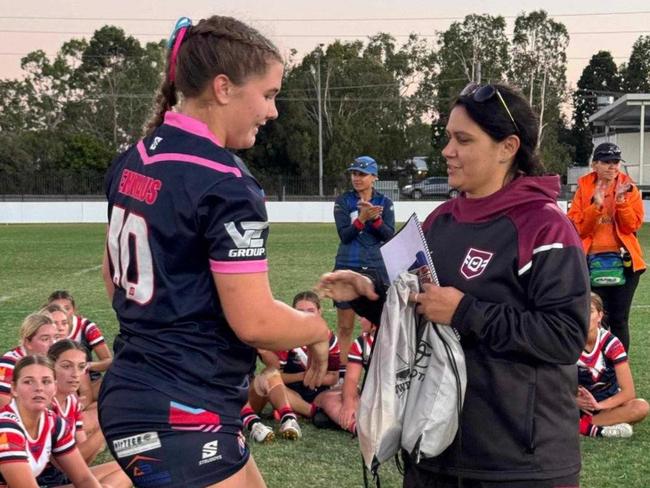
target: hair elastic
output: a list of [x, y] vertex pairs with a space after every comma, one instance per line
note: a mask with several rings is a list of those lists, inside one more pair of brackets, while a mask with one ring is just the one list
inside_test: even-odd
[[177, 55], [187, 30], [192, 26], [192, 22], [190, 18], [186, 17], [180, 17], [177, 22], [167, 43], [167, 47], [171, 50], [169, 68], [169, 81], [174, 83], [175, 77]]

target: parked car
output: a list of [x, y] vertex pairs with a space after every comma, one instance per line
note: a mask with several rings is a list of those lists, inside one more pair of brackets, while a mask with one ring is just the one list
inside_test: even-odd
[[414, 199], [420, 199], [425, 196], [442, 196], [448, 198], [455, 198], [459, 192], [455, 189], [449, 186], [447, 177], [429, 177], [419, 182], [404, 186], [401, 190], [402, 195]]

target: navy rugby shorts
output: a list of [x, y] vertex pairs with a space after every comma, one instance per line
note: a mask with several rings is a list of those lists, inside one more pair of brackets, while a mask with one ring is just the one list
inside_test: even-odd
[[99, 397], [99, 419], [109, 450], [136, 487], [174, 487], [201, 488], [227, 479], [243, 468], [250, 458], [250, 452], [243, 434], [222, 429], [217, 414], [179, 402], [145, 385], [135, 382], [127, 383], [108, 372], [104, 378]]

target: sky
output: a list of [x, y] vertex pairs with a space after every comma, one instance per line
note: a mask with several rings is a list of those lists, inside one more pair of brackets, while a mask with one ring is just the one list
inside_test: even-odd
[[596, 0], [571, 2], [556, 0], [511, 0], [436, 2], [429, 0], [310, 0], [239, 0], [227, 3], [203, 0], [101, 0], [24, 0], [20, 2], [4, 0], [0, 3], [0, 79], [21, 77], [20, 59], [23, 54], [42, 48], [47, 54], [54, 55], [63, 42], [71, 38], [91, 37], [94, 30], [106, 24], [117, 25], [144, 42], [167, 38], [178, 16], [188, 16], [194, 20], [214, 14], [231, 15], [251, 24], [273, 40], [286, 55], [294, 47], [300, 55], [307, 53], [320, 43], [328, 44], [338, 38], [344, 40], [363, 39], [378, 32], [389, 32], [397, 38], [398, 43], [404, 42], [409, 33], [414, 32], [434, 42], [436, 33], [446, 30], [452, 21], [462, 21], [464, 15], [485, 13], [504, 16], [508, 24], [507, 32], [511, 35], [514, 18], [520, 13], [543, 9], [557, 21], [564, 23], [570, 35], [567, 77], [570, 86], [574, 86], [591, 56], [600, 50], [610, 50], [617, 64], [627, 61], [634, 41], [641, 35], [650, 35], [650, 4], [645, 0], [629, 0], [618, 2]]

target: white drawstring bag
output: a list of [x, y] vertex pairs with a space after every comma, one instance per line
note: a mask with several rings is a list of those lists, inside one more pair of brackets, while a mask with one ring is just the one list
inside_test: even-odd
[[409, 294], [419, 292], [417, 276], [404, 271], [388, 290], [385, 304], [357, 414], [357, 431], [364, 463], [371, 473], [376, 474], [379, 465], [394, 456], [402, 448], [408, 451], [417, 463], [421, 457], [431, 457], [439, 454], [450, 445], [456, 434], [466, 386], [466, 373], [464, 353], [455, 331], [450, 327], [424, 322], [420, 326], [421, 336], [418, 340], [418, 326], [413, 304], [408, 302]]
[[417, 279], [409, 273], [403, 273], [388, 290], [379, 328], [376, 335], [373, 353], [367, 373], [357, 412], [357, 431], [362, 455], [367, 468], [374, 474], [380, 464], [394, 456], [400, 449], [403, 419], [411, 380], [412, 364], [415, 357], [416, 339], [415, 317], [413, 311], [413, 305], [408, 302], [409, 294], [418, 290]]
[[423, 457], [433, 457], [439, 455], [453, 442], [458, 429], [467, 380], [464, 352], [454, 330], [448, 326], [442, 326], [428, 321], [424, 324], [425, 329], [419, 341], [413, 368], [419, 373], [411, 382], [403, 423], [401, 445], [412, 457], [416, 463]]

